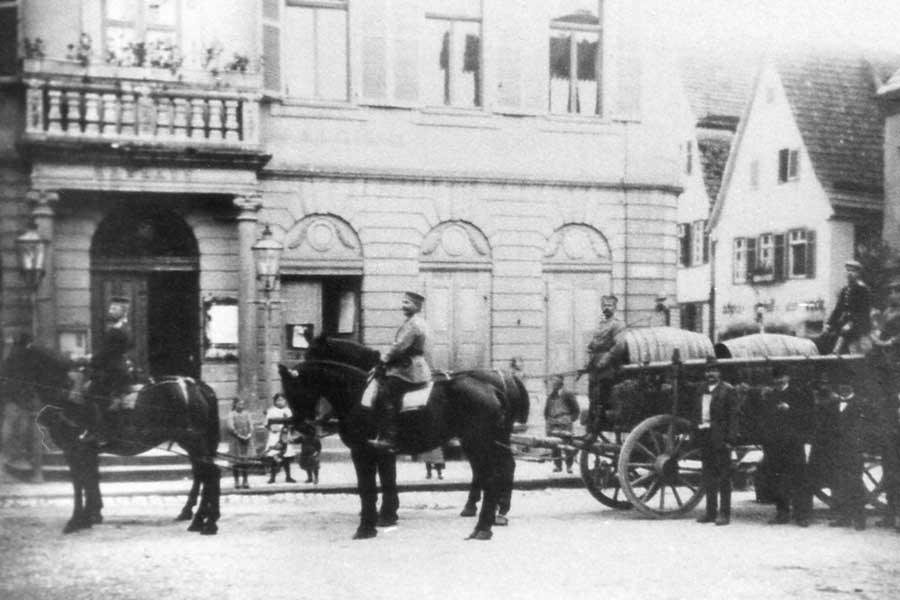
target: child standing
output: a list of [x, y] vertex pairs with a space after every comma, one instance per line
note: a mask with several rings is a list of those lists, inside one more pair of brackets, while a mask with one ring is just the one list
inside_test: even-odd
[[302, 429], [300, 433], [300, 450], [299, 461], [300, 467], [304, 469], [307, 475], [306, 483], [318, 484], [320, 465], [320, 455], [322, 447], [321, 441], [317, 435], [315, 427], [310, 424], [306, 424]]
[[445, 461], [442, 448], [439, 446], [431, 450], [420, 455], [425, 464], [426, 470], [426, 479], [432, 479], [432, 471], [436, 472], [437, 479], [443, 480], [442, 472], [445, 467]]
[[241, 398], [234, 398], [232, 408], [227, 417], [227, 430], [229, 437], [229, 455], [234, 462], [233, 469], [234, 485], [235, 489], [249, 489], [248, 480], [248, 462], [256, 456], [252, 434], [253, 430], [253, 424], [249, 413], [245, 409], [245, 401]]
[[273, 397], [273, 406], [267, 410], [265, 426], [269, 433], [263, 457], [270, 462], [270, 476], [268, 483], [274, 483], [279, 467], [283, 467], [287, 483], [296, 483], [291, 474], [290, 464], [294, 454], [290, 442], [291, 420], [293, 416], [292, 411], [287, 407], [286, 399], [282, 393], [276, 393]]

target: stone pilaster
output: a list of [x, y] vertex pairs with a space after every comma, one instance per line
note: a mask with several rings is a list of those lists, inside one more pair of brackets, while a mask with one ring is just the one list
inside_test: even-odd
[[239, 320], [239, 356], [238, 393], [246, 402], [250, 410], [264, 409], [265, 400], [261, 403], [258, 397], [258, 376], [259, 350], [257, 340], [256, 271], [252, 253], [257, 234], [258, 213], [262, 205], [261, 197], [257, 195], [237, 196], [233, 202], [240, 211], [237, 217], [238, 227], [240, 279], [238, 296], [239, 304], [238, 314]]

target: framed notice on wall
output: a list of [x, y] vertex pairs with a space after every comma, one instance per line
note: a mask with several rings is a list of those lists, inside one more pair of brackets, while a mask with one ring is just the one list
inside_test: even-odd
[[309, 343], [314, 335], [314, 324], [308, 323], [303, 323], [299, 324], [287, 324], [286, 340], [287, 344], [290, 349], [305, 349], [309, 347]]

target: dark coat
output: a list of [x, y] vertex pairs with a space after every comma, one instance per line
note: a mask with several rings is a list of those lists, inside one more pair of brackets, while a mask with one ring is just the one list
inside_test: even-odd
[[[869, 333], [871, 329], [870, 313], [871, 307], [871, 291], [865, 283], [860, 282], [856, 285], [848, 285], [843, 287], [839, 293], [835, 307], [827, 322], [831, 330], [838, 335], [842, 335], [849, 340], [857, 339]], [[844, 325], [849, 325], [849, 331], [843, 332]]]
[[612, 351], [616, 343], [616, 337], [627, 328], [623, 322], [614, 316], [600, 323], [587, 348], [589, 358], [586, 368], [595, 379], [613, 379], [620, 357]]
[[[773, 389], [764, 394], [764, 407], [767, 428], [763, 433], [763, 441], [779, 444], [790, 443], [807, 443], [811, 441], [815, 431], [815, 405], [814, 400], [809, 390], [801, 386], [791, 384], [784, 390]], [[780, 410], [776, 407], [783, 402], [789, 406], [786, 410]]]
[[548, 433], [554, 429], [571, 429], [572, 425], [577, 422], [580, 412], [580, 408], [574, 395], [571, 391], [565, 390], [561, 390], [557, 392], [552, 392], [547, 398], [544, 412], [544, 416]]
[[92, 355], [90, 362], [91, 374], [91, 395], [102, 397], [126, 391], [131, 383], [131, 374], [126, 353], [132, 346], [132, 340], [125, 329], [116, 326], [106, 329], [97, 352]]
[[[707, 435], [703, 438], [711, 449], [722, 449], [728, 444], [736, 444], [738, 437], [738, 399], [735, 389], [726, 382], [722, 381], [711, 391], [710, 416], [710, 421]], [[702, 417], [702, 399], [704, 394], [709, 393], [707, 385], [703, 385], [698, 391], [693, 408], [692, 420], [695, 426], [700, 426]]]

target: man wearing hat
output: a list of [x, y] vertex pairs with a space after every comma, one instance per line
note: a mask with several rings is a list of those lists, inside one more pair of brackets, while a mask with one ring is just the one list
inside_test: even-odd
[[714, 357], [707, 357], [705, 371], [705, 384], [701, 386], [698, 400], [694, 406], [695, 442], [700, 449], [702, 466], [702, 477], [706, 493], [706, 513], [696, 520], [700, 523], [714, 523], [718, 526], [730, 524], [731, 498], [731, 450], [737, 438], [738, 428], [738, 400], [734, 388], [726, 382], [722, 381], [719, 365]]
[[887, 503], [887, 514], [878, 524], [887, 527], [900, 526], [900, 443], [900, 404], [897, 397], [900, 392], [900, 274], [896, 274], [889, 278], [887, 285], [887, 305], [882, 314], [882, 324], [880, 330], [873, 333], [875, 351], [874, 356], [878, 372], [877, 379], [882, 387], [878, 416], [879, 428], [879, 440], [882, 457], [883, 481]]
[[617, 357], [612, 351], [618, 334], [625, 330], [625, 324], [615, 316], [617, 305], [617, 296], [602, 296], [601, 309], [604, 317], [587, 348], [588, 360], [584, 370], [589, 374], [589, 385], [588, 389], [589, 405], [587, 424], [588, 438], [596, 435], [600, 432], [614, 381]]
[[94, 420], [80, 437], [81, 441], [94, 442], [101, 446], [106, 443], [103, 427], [103, 415], [109, 406], [114, 396], [125, 394], [129, 391], [132, 375], [126, 353], [133, 345], [127, 329], [129, 299], [114, 296], [110, 301], [107, 316], [108, 326], [104, 333], [97, 350], [90, 358], [91, 381], [86, 396], [93, 409], [89, 413]]
[[381, 359], [385, 369], [384, 376], [380, 382], [378, 392], [373, 403], [378, 427], [378, 437], [370, 441], [370, 445], [377, 449], [387, 452], [397, 452], [397, 424], [402, 396], [408, 391], [419, 387], [431, 380], [431, 370], [425, 355], [430, 353], [431, 329], [420, 314], [425, 298], [416, 292], [408, 291], [403, 296], [401, 308], [407, 319], [396, 332], [394, 343], [388, 351], [383, 354]]
[[808, 526], [812, 510], [812, 491], [807, 481], [805, 444], [809, 443], [814, 433], [814, 401], [810, 393], [805, 387], [792, 385], [790, 375], [781, 367], [773, 370], [774, 387], [764, 394], [763, 406], [766, 417], [766, 426], [762, 442], [763, 456], [763, 469], [769, 480], [776, 511], [775, 517], [771, 520], [770, 524], [782, 524], [790, 522], [791, 515], [800, 527]]
[[845, 262], [847, 285], [840, 290], [835, 307], [825, 325], [823, 334], [833, 334], [838, 337], [834, 347], [834, 353], [859, 353], [862, 348], [860, 344], [861, 338], [868, 335], [871, 328], [870, 316], [871, 304], [871, 293], [869, 288], [860, 278], [862, 267], [860, 263], [854, 260]]

